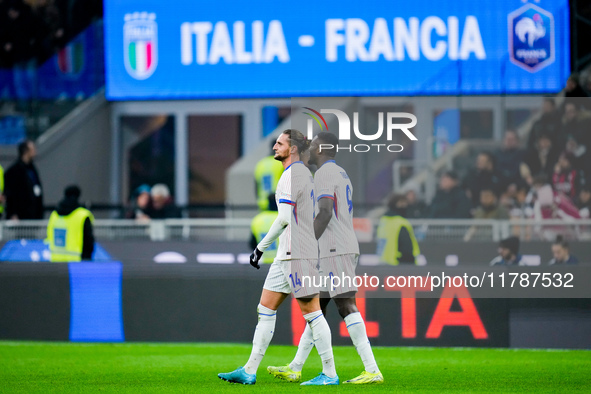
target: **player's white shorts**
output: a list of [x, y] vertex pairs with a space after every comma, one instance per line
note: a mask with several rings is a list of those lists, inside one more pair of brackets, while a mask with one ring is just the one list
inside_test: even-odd
[[[345, 255], [340, 255], [322, 258], [320, 259], [319, 268], [319, 272], [321, 279], [322, 285], [327, 285], [321, 287], [321, 292], [328, 292], [331, 298], [347, 292], [357, 292], [357, 288], [354, 283], [355, 274], [359, 255], [357, 254], [343, 254]], [[330, 278], [336, 278], [333, 280]]]
[[307, 297], [318, 294], [320, 290], [318, 277], [317, 260], [305, 260], [299, 259], [297, 260], [275, 260], [271, 265], [264, 283], [263, 288], [271, 291], [288, 294], [293, 293], [296, 298]]

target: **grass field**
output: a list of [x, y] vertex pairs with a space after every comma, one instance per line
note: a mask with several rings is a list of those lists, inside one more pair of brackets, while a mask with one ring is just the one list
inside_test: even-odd
[[[180, 392], [246, 392], [267, 393], [300, 392], [445, 392], [499, 392], [546, 391], [563, 392], [582, 391], [591, 392], [591, 351], [480, 349], [454, 348], [374, 348], [375, 355], [386, 381], [383, 385], [353, 387], [344, 385], [327, 387], [303, 387], [274, 379], [266, 371], [266, 365], [279, 365], [287, 363], [295, 353], [295, 347], [271, 345], [261, 366], [255, 386], [232, 385], [217, 378], [217, 372], [228, 372], [245, 363], [250, 352], [250, 345], [218, 344], [86, 344], [0, 341], [0, 392], [139, 392], [143, 393]], [[357, 375], [364, 369], [353, 347], [334, 347], [338, 373], [342, 381]], [[320, 359], [314, 350], [303, 372], [303, 379], [313, 378], [320, 370]]]

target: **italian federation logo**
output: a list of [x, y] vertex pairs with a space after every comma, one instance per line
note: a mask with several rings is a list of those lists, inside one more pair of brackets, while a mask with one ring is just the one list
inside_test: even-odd
[[536, 72], [553, 63], [555, 59], [555, 46], [554, 41], [555, 31], [553, 14], [533, 4], [527, 4], [508, 15], [509, 39], [509, 50], [511, 62], [520, 67], [532, 73]]
[[155, 70], [157, 65], [157, 28], [156, 17], [155, 13], [139, 12], [126, 14], [124, 18], [125, 23], [123, 28], [124, 34], [124, 60], [126, 69], [130, 76], [139, 80], [143, 80], [151, 76]]
[[79, 77], [84, 68], [85, 50], [84, 40], [82, 35], [80, 35], [66, 46], [58, 51], [56, 58], [57, 67], [61, 74], [66, 77], [71, 79], [75, 79]]

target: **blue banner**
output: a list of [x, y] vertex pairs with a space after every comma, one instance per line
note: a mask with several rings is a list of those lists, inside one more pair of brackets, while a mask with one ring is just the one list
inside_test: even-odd
[[539, 0], [529, 3], [518, 0], [458, 0], [454, 2], [422, 1], [323, 1], [310, 5], [271, 1], [246, 2], [237, 0], [214, 2], [135, 0], [121, 1], [105, 0], [105, 36], [107, 97], [113, 100], [317, 96], [380, 95], [429, 95], [554, 93], [563, 88], [570, 70], [568, 0]]
[[443, 111], [435, 117], [433, 126], [434, 142], [433, 158], [439, 158], [460, 139], [460, 111], [457, 109], [448, 109]]
[[110, 262], [92, 263], [83, 262], [79, 263], [72, 263], [68, 265], [70, 277], [70, 306], [71, 310], [70, 323], [70, 341], [77, 342], [124, 342], [123, 316], [122, 311], [122, 263], [115, 261]]
[[[13, 262], [49, 262], [51, 255], [48, 244], [46, 244], [44, 240], [28, 239], [30, 240], [20, 239], [22, 240], [13, 240], [6, 242], [0, 250], [0, 262], [10, 261]], [[92, 261], [109, 261], [113, 259], [109, 254], [99, 243], [95, 243], [94, 250], [92, 256]]]

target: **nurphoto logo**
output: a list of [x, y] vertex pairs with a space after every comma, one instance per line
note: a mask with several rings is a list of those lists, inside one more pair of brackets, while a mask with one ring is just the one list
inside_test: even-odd
[[[409, 130], [418, 124], [416, 116], [410, 113], [402, 112], [378, 112], [378, 130], [372, 134], [367, 134], [361, 131], [359, 127], [359, 112], [353, 112], [353, 127], [351, 127], [351, 121], [348, 115], [343, 111], [335, 109], [320, 109], [320, 112], [309, 107], [303, 108], [310, 112], [303, 112], [311, 118], [307, 120], [307, 135], [308, 139], [312, 139], [314, 134], [314, 121], [320, 127], [320, 131], [329, 131], [328, 124], [325, 118], [322, 114], [330, 114], [335, 116], [338, 123], [338, 135], [339, 141], [351, 141], [351, 128], [356, 138], [363, 141], [378, 141], [386, 130], [386, 139], [388, 142], [392, 141], [395, 130], [403, 133], [412, 141], [418, 141], [417, 137]], [[342, 151], [356, 152], [385, 151], [393, 153], [402, 152], [403, 146], [399, 144], [374, 143], [368, 144], [355, 144], [343, 145], [339, 144], [336, 148], [337, 152]], [[325, 149], [334, 149], [335, 147], [330, 144], [320, 144], [320, 150]], [[405, 123], [400, 121], [405, 119], [409, 121]], [[384, 117], [386, 119], [384, 128]]]

